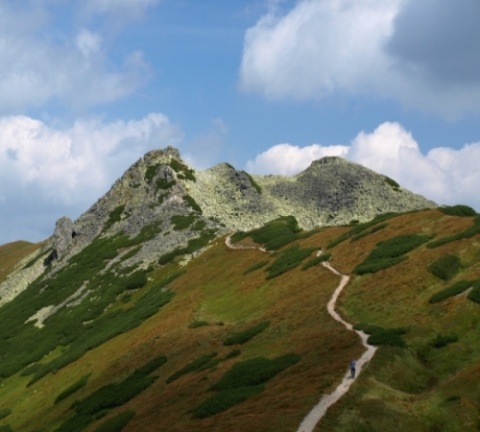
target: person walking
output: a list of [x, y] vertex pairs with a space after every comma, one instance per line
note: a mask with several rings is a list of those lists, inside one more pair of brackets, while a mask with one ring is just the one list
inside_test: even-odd
[[355, 378], [356, 366], [356, 362], [355, 360], [351, 360], [350, 365], [351, 379], [353, 379]]

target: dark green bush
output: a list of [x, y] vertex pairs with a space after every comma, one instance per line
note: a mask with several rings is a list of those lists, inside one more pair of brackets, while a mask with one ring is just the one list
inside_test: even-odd
[[210, 362], [213, 358], [217, 356], [216, 352], [210, 354], [201, 356], [192, 361], [185, 366], [168, 377], [166, 381], [168, 384], [176, 380], [182, 376], [188, 373], [196, 371], [200, 369], [205, 365]]
[[301, 231], [296, 220], [293, 216], [288, 216], [279, 218], [268, 223], [262, 227], [245, 233], [244, 232], [238, 233], [232, 236], [232, 241], [235, 242], [242, 240], [243, 238], [250, 237], [257, 243], [262, 245], [269, 250], [275, 250], [297, 239]]
[[159, 178], [156, 182], [156, 186], [158, 190], [166, 190], [171, 188], [176, 183], [175, 180], [173, 180], [169, 181], [165, 179]]
[[189, 228], [193, 223], [195, 221], [196, 217], [195, 215], [176, 215], [171, 217], [171, 222], [174, 226], [173, 229], [176, 230], [183, 230]]
[[[368, 222], [359, 224], [354, 226], [351, 230], [343, 234], [337, 238], [328, 243], [327, 248], [329, 249], [334, 247], [344, 241], [354, 236], [358, 235], [362, 232], [371, 228], [373, 229], [368, 233], [374, 232], [374, 226], [378, 224], [399, 215], [396, 213], [384, 213], [386, 214], [379, 215], [372, 220]], [[381, 229], [387, 225], [383, 223]]]
[[468, 293], [468, 294], [467, 298], [472, 301], [480, 304], [480, 279], [473, 284], [472, 290]]
[[95, 428], [95, 432], [120, 432], [128, 423], [135, 415], [135, 411], [129, 410], [121, 413], [113, 417], [105, 422], [96, 429]]
[[361, 330], [370, 335], [367, 341], [370, 345], [380, 346], [378, 345], [396, 346], [402, 348], [406, 346], [405, 341], [400, 337], [408, 331], [404, 328], [384, 328], [380, 326], [363, 324], [358, 324], [353, 327], [357, 330]]
[[376, 246], [367, 257], [364, 262], [360, 264], [354, 269], [354, 273], [359, 274], [372, 273], [395, 265], [407, 259], [404, 255], [427, 241], [430, 237], [423, 235], [411, 234], [409, 235], [401, 235], [379, 243]]
[[263, 267], [269, 263], [268, 259], [254, 264], [247, 268], [243, 273], [244, 275], [254, 271]]
[[445, 214], [452, 216], [467, 217], [474, 216], [478, 213], [472, 208], [466, 205], [455, 205], [453, 206], [445, 206], [439, 207], [439, 210]]
[[451, 335], [437, 335], [436, 338], [431, 341], [429, 345], [437, 349], [447, 346], [449, 344], [454, 343], [458, 341], [458, 336], [454, 334], [449, 334]]
[[112, 211], [110, 212], [109, 217], [109, 218], [105, 224], [104, 228], [105, 230], [111, 227], [112, 225], [121, 220], [121, 216], [124, 210], [125, 207], [126, 206], [122, 205], [117, 207]]
[[148, 280], [146, 272], [143, 270], [139, 270], [133, 273], [125, 279], [122, 284], [126, 290], [131, 290], [138, 289], [143, 287], [147, 284]]
[[474, 217], [474, 225], [468, 228], [463, 231], [447, 236], [441, 238], [431, 242], [426, 245], [430, 248], [435, 248], [451, 242], [467, 238], [470, 238], [480, 233], [480, 216]]
[[317, 248], [310, 248], [302, 249], [297, 245], [293, 245], [282, 252], [272, 264], [266, 268], [267, 273], [268, 271], [267, 280], [278, 276], [300, 265], [303, 260], [311, 255]]
[[200, 419], [208, 417], [227, 410], [233, 406], [242, 402], [258, 394], [264, 390], [264, 386], [258, 385], [260, 386], [252, 386], [236, 388], [220, 391], [212, 396], [195, 408], [194, 413], [195, 417]]
[[306, 270], [311, 267], [316, 265], [322, 262], [327, 261], [331, 258], [331, 254], [327, 253], [323, 253], [313, 258], [308, 261], [302, 266], [302, 270]]
[[204, 326], [208, 326], [209, 325], [208, 321], [205, 321], [201, 320], [199, 321], [195, 321], [191, 322], [188, 326], [188, 328], [196, 328]]
[[386, 183], [390, 185], [393, 189], [394, 191], [398, 191], [400, 190], [400, 186], [397, 182], [390, 178], [386, 176], [384, 176], [385, 180]]
[[241, 172], [246, 175], [248, 178], [252, 187], [256, 190], [258, 194], [261, 194], [262, 192], [262, 190], [260, 186], [258, 185], [250, 174], [244, 171]]
[[150, 184], [153, 179], [155, 176], [159, 167], [160, 167], [160, 164], [154, 164], [156, 165], [151, 165], [147, 167], [144, 177], [145, 182]]
[[472, 286], [472, 281], [463, 280], [458, 282], [447, 288], [436, 293], [429, 298], [429, 303], [436, 303], [448, 298], [455, 296], [460, 294]]
[[204, 213], [203, 212], [201, 208], [197, 203], [191, 196], [187, 194], [187, 195], [184, 196], [184, 198], [188, 205], [195, 211], [200, 214]]
[[189, 168], [185, 165], [179, 161], [175, 159], [172, 159], [169, 163], [170, 167], [176, 171], [178, 175], [178, 177], [182, 179], [186, 179], [195, 182], [196, 178], [194, 174], [194, 170]]
[[90, 376], [90, 374], [87, 374], [82, 377], [76, 382], [71, 385], [61, 392], [56, 398], [54, 402], [54, 404], [56, 404], [61, 401], [65, 399], [79, 390], [84, 387], [87, 383]]
[[439, 278], [446, 281], [450, 279], [457, 273], [461, 266], [461, 262], [458, 256], [450, 254], [448, 254], [441, 257], [432, 263], [428, 268], [430, 272]]
[[271, 321], [265, 321], [236, 334], [229, 337], [223, 342], [223, 345], [228, 346], [238, 344], [243, 344], [247, 342], [257, 335], [264, 331], [269, 325]]
[[372, 234], [385, 228], [389, 225], [385, 223], [384, 224], [380, 224], [376, 225], [369, 229], [366, 229], [359, 233], [352, 236], [351, 239], [352, 242], [356, 241], [368, 235]]
[[5, 409], [0, 409], [0, 420], [4, 419], [5, 418], [11, 414], [12, 410], [7, 408]]

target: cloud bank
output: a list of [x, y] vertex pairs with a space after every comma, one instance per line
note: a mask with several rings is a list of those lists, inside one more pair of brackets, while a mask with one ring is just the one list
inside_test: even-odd
[[480, 28], [477, 23], [480, 12], [480, 2], [469, 0], [454, 3], [431, 0], [300, 0], [287, 14], [281, 14], [275, 7], [246, 32], [240, 75], [240, 84], [244, 90], [262, 93], [269, 98], [312, 99], [319, 99], [335, 92], [345, 92], [351, 95], [368, 95], [394, 100], [408, 107], [434, 112], [450, 118], [458, 117], [469, 112], [479, 112], [480, 82]]
[[432, 149], [426, 154], [421, 153], [418, 143], [399, 123], [386, 122], [377, 127], [373, 132], [360, 132], [349, 145], [324, 146], [317, 144], [301, 148], [287, 143], [275, 145], [252, 160], [248, 161], [246, 167], [247, 171], [257, 174], [271, 174], [294, 175], [307, 168], [313, 160], [326, 156], [341, 156], [353, 162], [359, 163], [377, 172], [391, 177], [403, 187], [434, 201], [440, 205], [445, 204], [451, 205], [460, 203], [469, 205], [480, 211], [480, 197], [477, 192], [480, 181], [480, 172], [477, 167], [480, 156], [480, 142], [467, 144], [458, 150], [440, 147]]

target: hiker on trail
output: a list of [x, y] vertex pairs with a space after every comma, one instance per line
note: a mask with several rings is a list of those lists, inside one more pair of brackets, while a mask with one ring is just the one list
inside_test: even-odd
[[355, 360], [351, 360], [350, 365], [351, 378], [353, 379], [355, 378], [356, 362]]

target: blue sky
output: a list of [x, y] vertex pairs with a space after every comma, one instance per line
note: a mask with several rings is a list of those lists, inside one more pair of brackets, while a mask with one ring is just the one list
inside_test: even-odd
[[339, 155], [393, 178], [404, 187], [442, 204], [465, 203], [480, 211], [480, 123], [480, 27], [477, 23], [480, 12], [478, 0], [452, 2], [445, 0], [281, 0], [34, 0], [28, 1], [0, 0], [0, 244], [20, 239], [39, 241], [52, 235], [56, 219], [65, 215], [74, 219], [89, 208], [131, 164], [150, 149], [177, 146], [186, 162], [202, 170], [224, 161], [255, 174], [296, 174], [324, 155]]

